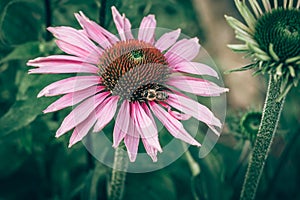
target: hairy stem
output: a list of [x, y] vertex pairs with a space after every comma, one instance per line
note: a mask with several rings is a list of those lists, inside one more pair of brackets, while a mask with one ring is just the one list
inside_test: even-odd
[[115, 152], [114, 159], [114, 163], [112, 173], [111, 180], [108, 186], [108, 200], [121, 200], [123, 197], [125, 182], [126, 176], [126, 172], [125, 172], [128, 166], [128, 159], [126, 153], [122, 148], [123, 147], [118, 147]]
[[240, 199], [243, 200], [254, 200], [258, 186], [268, 154], [275, 134], [285, 98], [283, 98], [278, 102], [278, 98], [280, 95], [280, 89], [281, 81], [275, 81], [270, 74], [266, 99], [265, 102], [261, 121], [259, 129], [252, 154], [250, 160], [244, 181]]

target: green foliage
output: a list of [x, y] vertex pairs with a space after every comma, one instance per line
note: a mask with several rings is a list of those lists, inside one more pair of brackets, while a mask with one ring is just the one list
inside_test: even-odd
[[[176, 192], [173, 181], [172, 180], [170, 176], [166, 176], [164, 173], [156, 172], [151, 172], [153, 173], [139, 174], [128, 174], [127, 177], [127, 187], [125, 188], [125, 192], [124, 199], [140, 199], [151, 200], [172, 199], [176, 199]], [[141, 184], [141, 180], [143, 180], [143, 184]], [[140, 179], [142, 175], [143, 179]]]
[[[199, 36], [203, 41], [204, 37], [200, 26], [199, 29], [199, 21], [195, 15], [195, 11], [191, 1], [181, 0], [174, 0], [154, 1], [148, 0], [144, 1], [134, 0], [130, 0], [126, 1], [119, 1], [120, 8], [120, 12], [124, 12], [129, 19], [131, 19], [132, 24], [132, 28], [138, 28], [141, 20], [143, 16], [150, 14], [155, 14], [157, 21], [157, 26], [163, 28], [173, 29], [181, 28], [183, 33], [191, 37]], [[113, 23], [111, 20], [110, 27], [113, 27]], [[130, 10], [130, 12], [126, 11]]]
[[0, 64], [14, 60], [27, 60], [46, 54], [50, 52], [55, 51], [55, 43], [52, 41], [48, 42], [44, 42], [34, 41], [35, 42], [30, 42], [22, 44], [15, 46], [13, 50], [10, 53], [0, 60]]

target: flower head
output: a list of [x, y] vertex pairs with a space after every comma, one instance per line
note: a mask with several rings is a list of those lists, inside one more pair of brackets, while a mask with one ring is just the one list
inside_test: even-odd
[[243, 115], [240, 120], [240, 126], [242, 134], [244, 134], [245, 137], [250, 140], [252, 144], [254, 144], [259, 128], [260, 123], [262, 115], [262, 113], [258, 111], [249, 111]]
[[[202, 96], [217, 96], [228, 90], [197, 76], [202, 75], [218, 76], [214, 70], [203, 64], [192, 61], [198, 53], [200, 48], [197, 38], [177, 40], [180, 34], [180, 29], [163, 34], [157, 41], [155, 35], [156, 21], [154, 15], [145, 16], [140, 25], [137, 38], [134, 38], [129, 20], [118, 12], [116, 8], [112, 7], [113, 19], [119, 34], [117, 37], [86, 17], [82, 12], [74, 14], [83, 30], [77, 30], [70, 27], [51, 27], [47, 29], [54, 34], [58, 47], [68, 55], [54, 55], [30, 60], [27, 64], [36, 68], [28, 70], [30, 74], [43, 73], [41, 74], [80, 73], [79, 75], [61, 80], [53, 83], [44, 88], [37, 97], [64, 95], [46, 108], [45, 113], [57, 111], [70, 106], [76, 106], [64, 120], [56, 133], [56, 138], [73, 129], [69, 145], [70, 147], [85, 137], [89, 131], [99, 132], [115, 117], [115, 123], [113, 133], [113, 147], [117, 148], [123, 140], [126, 147], [131, 161], [135, 161], [137, 154], [140, 139], [144, 145], [146, 151], [155, 162], [157, 158], [157, 153], [162, 151], [158, 137], [158, 132], [154, 116], [159, 120], [174, 137], [196, 146], [201, 146], [184, 128], [181, 121], [193, 117], [205, 123], [218, 134], [216, 127], [220, 127], [221, 123], [208, 108], [184, 95], [183, 91]], [[194, 74], [193, 78], [188, 74]]]
[[245, 53], [253, 59], [253, 63], [238, 70], [245, 70], [253, 68], [257, 69], [256, 73], [268, 73], [272, 75], [275, 80], [282, 80], [281, 97], [285, 96], [292, 86], [297, 86], [300, 76], [300, 13], [299, 9], [300, 5], [300, 0], [295, 1], [291, 0], [285, 0], [282, 2], [266, 0], [256, 1], [258, 0], [235, 0], [235, 4], [245, 21], [245, 24], [232, 17], [225, 16], [228, 22], [235, 31], [237, 39], [242, 40], [246, 44], [230, 45], [229, 46], [232, 50]]

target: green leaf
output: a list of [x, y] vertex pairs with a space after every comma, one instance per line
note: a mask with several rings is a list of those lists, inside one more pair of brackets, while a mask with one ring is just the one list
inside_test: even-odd
[[256, 64], [251, 63], [251, 64], [244, 66], [240, 68], [233, 69], [225, 71], [224, 74], [229, 74], [233, 72], [237, 72], [249, 70], [257, 66], [256, 65]]
[[39, 56], [45, 55], [51, 52], [52, 54], [52, 52], [57, 53], [53, 51], [58, 48], [56, 47], [54, 41], [47, 42], [33, 41], [35, 42], [30, 42], [19, 45], [16, 46], [7, 56], [0, 60], [0, 64], [6, 62], [14, 60], [27, 60], [32, 59]]
[[16, 101], [9, 110], [4, 116], [0, 118], [0, 137], [1, 137], [5, 136], [14, 131], [18, 130], [34, 121], [38, 115], [43, 114], [42, 111], [54, 99], [50, 98], [46, 98], [42, 101], [36, 98], [36, 95], [38, 91], [38, 89], [32, 89], [31, 91], [30, 89], [28, 95], [32, 96], [34, 98], [29, 98], [25, 100]]
[[124, 199], [133, 199], [154, 200], [177, 199], [176, 197], [176, 193], [175, 186], [172, 179], [168, 175], [168, 174], [156, 172], [151, 172], [153, 173], [141, 174], [127, 174], [126, 181]]
[[97, 200], [99, 196], [103, 196], [105, 194], [100, 194], [99, 185], [100, 187], [102, 183], [103, 187], [105, 182], [106, 182], [107, 172], [106, 168], [99, 162], [97, 162], [95, 169], [89, 172], [85, 180], [85, 185], [82, 191], [81, 190], [81, 195], [82, 199]]
[[15, 60], [19, 60], [23, 59], [26, 60], [41, 55], [40, 48], [40, 42], [29, 42], [24, 44], [16, 46], [14, 50], [1, 60], [0, 59], [0, 64], [8, 61]]
[[217, 155], [219, 154], [213, 151], [209, 155], [204, 158], [199, 160], [199, 163], [201, 170], [200, 174], [192, 178], [192, 185], [195, 196], [196, 196], [200, 199], [206, 200], [213, 200], [226, 199], [224, 196], [223, 189], [224, 185], [222, 184], [224, 180], [224, 174], [223, 167], [221, 167], [225, 164], [223, 163], [221, 157]]
[[1, 158], [0, 167], [0, 178], [6, 177], [10, 175], [21, 167], [24, 162], [27, 158], [29, 154], [24, 150], [21, 149], [20, 142], [17, 138], [8, 138], [4, 140], [0, 140], [0, 160]]
[[22, 71], [19, 76], [21, 76], [20, 80], [16, 82], [19, 86], [19, 90], [17, 94], [17, 100], [10, 108], [7, 113], [4, 114], [0, 119], [0, 137], [6, 136], [12, 132], [18, 130], [23, 127], [29, 124], [36, 119], [37, 116], [43, 114], [42, 112], [55, 98], [42, 98], [38, 99], [37, 97], [38, 91], [47, 84], [61, 78], [66, 76], [59, 76], [37, 75], [39, 76], [31, 75], [27, 75], [26, 71]]
[[40, 12], [44, 10], [41, 7], [40, 2], [24, 1], [12, 1], [7, 3], [4, 8], [1, 16], [0, 17], [0, 39], [4, 43], [11, 45], [15, 45], [24, 43], [30, 41], [39, 40], [41, 36], [41, 30], [43, 30], [42, 26], [43, 14], [44, 13]]
[[59, 4], [68, 5], [69, 3], [69, 5], [84, 4], [95, 4], [96, 1], [94, 0], [84, 0], [86, 1], [78, 0], [67, 0], [65, 1], [58, 1]]
[[70, 26], [76, 28], [80, 28], [80, 26], [75, 17], [74, 18], [74, 13], [78, 13], [80, 11], [84, 12], [88, 18], [97, 21], [99, 8], [96, 3], [97, 1], [93, 0], [89, 0], [83, 1], [74, 0], [72, 1], [57, 1], [53, 3], [52, 8], [52, 22], [53, 22], [52, 26]]
[[170, 174], [171, 177], [176, 188], [177, 198], [178, 199], [194, 199], [193, 191], [192, 190], [191, 183], [192, 173], [186, 157], [187, 156], [183, 156], [167, 167], [161, 170], [162, 173], [166, 174]]

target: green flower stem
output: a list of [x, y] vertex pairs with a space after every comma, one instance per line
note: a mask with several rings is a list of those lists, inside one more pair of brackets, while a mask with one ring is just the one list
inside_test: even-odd
[[253, 200], [255, 197], [261, 175], [273, 140], [277, 127], [279, 119], [281, 113], [285, 98], [283, 98], [279, 101], [281, 81], [275, 81], [272, 75], [270, 75], [268, 89], [262, 116], [262, 118], [254, 147], [250, 160], [243, 186], [240, 199], [243, 200]]
[[108, 189], [108, 200], [121, 200], [123, 197], [125, 182], [126, 176], [126, 172], [125, 172], [128, 166], [128, 159], [126, 153], [122, 148], [123, 147], [118, 147], [115, 151], [114, 159], [114, 163], [112, 172], [111, 181], [109, 184]]

